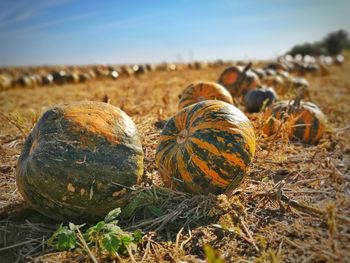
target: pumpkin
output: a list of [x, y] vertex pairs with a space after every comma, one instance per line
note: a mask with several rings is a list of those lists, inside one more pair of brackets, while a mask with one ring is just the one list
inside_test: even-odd
[[306, 98], [310, 100], [310, 96], [309, 83], [306, 79], [296, 77], [288, 76], [284, 78], [284, 84], [283, 89], [279, 86], [277, 86], [279, 89], [280, 94], [284, 94], [288, 91], [291, 94], [297, 94], [301, 89], [302, 91], [301, 98]]
[[41, 81], [42, 81], [42, 85], [52, 85], [53, 83], [53, 76], [50, 74], [45, 74], [47, 75], [43, 75]]
[[55, 71], [51, 73], [52, 77], [53, 77], [53, 81], [55, 84], [62, 85], [66, 83], [66, 72], [62, 70], [63, 71]]
[[288, 90], [288, 88], [284, 78], [282, 76], [278, 75], [273, 75], [275, 76], [268, 76], [265, 78], [264, 79], [263, 84], [270, 87], [273, 87], [277, 93], [277, 94], [282, 95], [286, 94], [286, 93]]
[[146, 67], [142, 65], [134, 65], [132, 68], [134, 72], [135, 75], [141, 75], [146, 73]]
[[308, 89], [309, 87], [309, 83], [306, 79], [302, 78], [291, 78], [292, 81], [291, 82], [292, 87], [296, 89], [301, 88]]
[[275, 70], [268, 68], [266, 69], [264, 69], [264, 71], [267, 77], [268, 76], [273, 76], [277, 75], [277, 72]]
[[247, 112], [251, 113], [255, 112], [259, 112], [262, 108], [270, 105], [277, 99], [277, 95], [273, 88], [267, 88], [264, 87], [256, 89], [250, 91], [245, 95], [244, 100], [245, 108]]
[[225, 88], [218, 84], [213, 82], [198, 82], [189, 85], [182, 93], [178, 106], [179, 109], [181, 109], [192, 104], [205, 100], [219, 100], [224, 101], [228, 103], [233, 104], [232, 96]]
[[337, 65], [341, 65], [344, 64], [345, 59], [343, 55], [340, 54], [336, 56], [335, 61]]
[[66, 75], [66, 82], [69, 83], [74, 84], [79, 83], [79, 76], [80, 78], [79, 74], [78, 74], [74, 72], [72, 73], [70, 73]]
[[87, 73], [80, 73], [79, 76], [79, 83], [84, 83], [90, 80], [91, 78], [89, 74]]
[[18, 160], [16, 180], [19, 191], [25, 200], [37, 211], [48, 217], [64, 221], [83, 222], [92, 221], [101, 218], [114, 208], [124, 206], [128, 195], [126, 188], [138, 183], [143, 172], [143, 151], [136, 127], [131, 119], [120, 109], [108, 104], [100, 102], [82, 102], [59, 105], [49, 110], [42, 116], [29, 135], [25, 142], [23, 150]]
[[12, 87], [13, 83], [12, 77], [9, 75], [0, 73], [0, 92], [3, 89], [7, 89], [11, 87]]
[[260, 80], [262, 80], [266, 77], [266, 73], [264, 69], [258, 68], [256, 69], [252, 69], [253, 72], [258, 76]]
[[[121, 76], [125, 76], [130, 77], [130, 76], [134, 75], [134, 71], [132, 67], [127, 65], [123, 65], [125, 66], [121, 66], [117, 71], [121, 73], [120, 74]], [[115, 69], [111, 69], [110, 67], [110, 71], [112, 71]]]
[[154, 71], [155, 71], [155, 65], [153, 64], [145, 64], [145, 67], [146, 71], [151, 71], [149, 72]]
[[288, 71], [288, 67], [284, 64], [279, 62], [273, 62], [269, 64], [266, 67], [266, 69], [271, 69], [275, 71]]
[[232, 97], [240, 96], [243, 95], [250, 90], [260, 86], [260, 80], [258, 76], [253, 71], [249, 69], [252, 64], [248, 64], [244, 69], [242, 67], [238, 66], [229, 67], [223, 71], [219, 78], [218, 83], [225, 87], [231, 93]]
[[114, 70], [115, 71], [110, 71], [108, 74], [108, 76], [115, 80], [119, 77], [119, 73], [118, 72]]
[[298, 140], [307, 144], [316, 144], [324, 134], [326, 126], [326, 117], [316, 105], [310, 102], [300, 101], [296, 100], [294, 101], [282, 101], [274, 104], [267, 108], [263, 115], [264, 124], [262, 130], [267, 136], [271, 136], [278, 131], [283, 123], [286, 125], [288, 136], [290, 140]]
[[239, 109], [232, 105], [222, 101], [214, 100], [207, 100], [185, 107], [167, 121], [161, 133], [160, 140], [156, 150], [156, 163], [160, 175], [166, 186], [191, 193], [202, 194], [209, 194], [207, 193], [219, 194], [224, 192], [226, 188], [233, 189], [243, 180], [248, 164], [252, 161], [255, 150], [255, 136], [253, 127], [249, 119]]
[[17, 80], [17, 84], [22, 87], [35, 87], [34, 82], [32, 78], [29, 77], [31, 76], [25, 75], [21, 75]]

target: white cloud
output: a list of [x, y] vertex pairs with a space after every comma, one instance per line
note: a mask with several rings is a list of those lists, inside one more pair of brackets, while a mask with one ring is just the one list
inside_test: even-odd
[[97, 13], [93, 12], [95, 13], [90, 13], [82, 14], [70, 17], [67, 17], [50, 21], [44, 23], [36, 24], [26, 27], [24, 27], [19, 31], [24, 32], [33, 31], [51, 27], [63, 24], [70, 22], [76, 21], [92, 17], [97, 16]]
[[29, 21], [33, 19], [41, 16], [45, 14], [50, 8], [62, 5], [72, 0], [53, 0], [42, 2], [44, 1], [27, 1], [20, 0], [16, 1], [12, 1], [5, 4], [4, 1], [0, 7], [2, 11], [0, 15], [0, 28], [6, 27], [10, 27], [24, 21]]

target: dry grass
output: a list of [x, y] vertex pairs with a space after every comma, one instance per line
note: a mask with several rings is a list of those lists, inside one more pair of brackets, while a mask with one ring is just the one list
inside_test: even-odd
[[210, 244], [228, 262], [350, 262], [349, 246], [350, 242], [350, 142], [349, 129], [341, 129], [350, 125], [350, 76], [350, 62], [340, 67], [332, 66], [330, 75], [321, 77], [317, 75], [307, 77], [311, 85], [311, 97], [329, 117], [329, 128], [326, 135], [317, 146], [308, 146], [288, 142], [282, 132], [272, 138], [265, 138], [259, 134], [260, 114], [248, 115], [253, 120], [258, 136], [257, 153], [244, 184], [229, 196], [193, 196], [153, 186], [162, 186], [153, 161], [160, 130], [154, 124], [173, 115], [177, 110], [178, 95], [189, 83], [199, 80], [216, 81], [223, 68], [210, 68], [169, 72], [152, 72], [138, 77], [124, 78], [118, 80], [92, 81], [86, 84], [8, 90], [0, 93], [0, 192], [0, 262], [22, 261], [29, 256], [33, 260], [48, 262], [77, 262], [88, 261], [88, 257], [79, 251], [72, 253], [49, 253], [42, 240], [52, 232], [55, 222], [49, 221], [27, 208], [16, 189], [15, 180], [15, 166], [26, 135], [43, 111], [54, 104], [70, 101], [85, 100], [102, 100], [106, 94], [113, 105], [120, 107], [132, 117], [141, 132], [145, 154], [145, 186], [135, 192], [135, 208], [129, 207], [129, 211], [124, 213], [123, 227], [129, 229], [140, 228], [146, 232], [144, 247], [134, 256], [137, 261], [149, 262], [180, 261], [196, 262], [204, 258], [203, 245]]

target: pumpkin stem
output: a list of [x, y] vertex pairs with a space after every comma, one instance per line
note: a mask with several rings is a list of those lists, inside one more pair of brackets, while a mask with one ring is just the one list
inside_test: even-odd
[[178, 144], [181, 144], [185, 142], [188, 136], [188, 131], [187, 129], [183, 129], [178, 135], [176, 139]]
[[296, 96], [294, 100], [293, 106], [299, 107], [300, 105], [301, 99], [304, 97], [305, 89], [306, 88], [300, 87], [297, 92]]
[[251, 67], [252, 66], [252, 62], [249, 62], [245, 67], [243, 70], [243, 73], [247, 72]]
[[240, 73], [237, 81], [236, 84], [237, 90], [238, 88], [237, 94], [240, 94], [242, 84], [243, 84], [246, 78], [246, 72], [251, 68], [252, 64], [252, 62], [249, 62], [245, 67], [242, 72], [243, 73]]

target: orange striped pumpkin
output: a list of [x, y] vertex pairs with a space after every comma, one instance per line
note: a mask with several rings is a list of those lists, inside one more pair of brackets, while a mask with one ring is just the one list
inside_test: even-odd
[[232, 96], [225, 88], [218, 84], [213, 82], [198, 82], [189, 85], [183, 92], [180, 99], [179, 103], [178, 108], [181, 109], [192, 104], [205, 100], [219, 100], [224, 101], [228, 103], [233, 104]]
[[250, 90], [255, 88], [261, 85], [260, 80], [256, 73], [251, 70], [244, 71], [242, 67], [237, 66], [227, 68], [223, 71], [219, 78], [218, 83], [225, 87], [231, 93], [232, 97], [240, 96], [245, 94]]
[[310, 102], [301, 101], [299, 105], [293, 102], [287, 101], [282, 101], [274, 104], [265, 110], [263, 117], [264, 122], [262, 130], [265, 135], [270, 136], [277, 132], [280, 127], [285, 123], [288, 134], [289, 140], [297, 140], [307, 144], [316, 144], [320, 140], [324, 133], [326, 128], [326, 117], [316, 105]]
[[232, 105], [221, 101], [207, 100], [189, 106], [184, 108], [168, 120], [162, 131], [159, 144], [156, 151], [156, 164], [165, 186], [193, 193], [198, 193], [205, 194], [210, 193], [219, 194], [224, 192], [227, 187], [233, 189], [238, 186], [245, 176], [246, 168], [253, 158], [255, 150], [255, 136], [253, 127], [250, 121], [239, 109]]

